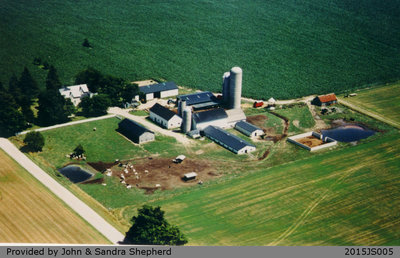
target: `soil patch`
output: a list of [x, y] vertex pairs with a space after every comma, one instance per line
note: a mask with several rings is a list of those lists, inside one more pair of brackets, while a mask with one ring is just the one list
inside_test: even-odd
[[[206, 160], [193, 159], [187, 158], [181, 163], [177, 164], [172, 161], [174, 157], [168, 158], [162, 158], [144, 158], [121, 162], [120, 164], [116, 165], [111, 168], [112, 176], [119, 178], [122, 184], [131, 187], [135, 187], [146, 190], [146, 194], [152, 194], [156, 189], [166, 190], [178, 187], [188, 186], [197, 184], [218, 176], [218, 173], [210, 161]], [[199, 175], [193, 180], [185, 181], [181, 179], [185, 174], [191, 172], [195, 172]]]
[[317, 138], [313, 136], [310, 136], [299, 139], [296, 139], [296, 141], [302, 144], [312, 148], [313, 147], [319, 146], [326, 143], [322, 141], [323, 140]]
[[265, 129], [267, 129], [264, 126], [266, 120], [267, 122], [268, 118], [268, 117], [264, 115], [254, 115], [252, 116], [248, 116], [246, 119], [246, 121], [260, 128]]
[[104, 172], [106, 169], [110, 168], [116, 164], [112, 162], [111, 163], [107, 163], [100, 161], [98, 162], [88, 162], [87, 164], [94, 168], [96, 170], [100, 172]]

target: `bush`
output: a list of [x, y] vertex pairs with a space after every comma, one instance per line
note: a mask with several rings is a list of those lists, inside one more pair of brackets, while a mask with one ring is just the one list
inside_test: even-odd
[[24, 144], [25, 143], [28, 150], [34, 152], [42, 151], [42, 149], [45, 144], [45, 140], [43, 136], [40, 132], [36, 132], [35, 131], [27, 133], [27, 134], [24, 140]]

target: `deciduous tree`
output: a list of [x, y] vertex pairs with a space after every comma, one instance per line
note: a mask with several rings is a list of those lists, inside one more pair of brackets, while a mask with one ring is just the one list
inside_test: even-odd
[[164, 213], [159, 206], [154, 208], [154, 207], [148, 205], [144, 205], [141, 209], [138, 209], [138, 215], [133, 217], [132, 220], [133, 224], [127, 233], [123, 243], [128, 244], [160, 245], [183, 245], [188, 242], [185, 236], [180, 231], [177, 227], [169, 224], [164, 217]]

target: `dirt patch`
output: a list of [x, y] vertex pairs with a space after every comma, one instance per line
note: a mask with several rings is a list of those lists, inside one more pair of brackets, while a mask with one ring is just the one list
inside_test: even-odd
[[296, 139], [296, 141], [302, 144], [312, 148], [313, 147], [319, 146], [325, 144], [322, 140], [313, 136], [310, 136], [299, 139]]
[[[167, 158], [160, 158], [147, 158], [125, 161], [111, 168], [112, 176], [119, 178], [121, 182], [127, 186], [140, 188], [145, 190], [147, 194], [152, 194], [156, 189], [166, 190], [178, 187], [188, 186], [197, 184], [201, 181], [203, 182], [218, 176], [218, 173], [210, 161], [186, 158], [182, 163], [178, 164], [171, 161], [175, 157]], [[183, 175], [190, 172], [195, 172], [199, 175], [194, 180], [186, 181], [182, 180]]]
[[268, 157], [268, 156], [270, 152], [269, 148], [268, 151], [267, 149], [264, 153], [258, 160], [261, 160], [259, 161], [263, 160]]
[[99, 179], [90, 180], [82, 182], [81, 184], [100, 184], [104, 183], [104, 178], [97, 178]]
[[254, 125], [263, 129], [264, 129], [265, 120], [266, 122], [268, 119], [268, 117], [264, 115], [254, 115], [252, 116], [248, 116], [246, 119], [246, 121]]
[[102, 172], [109, 168], [110, 168], [116, 164], [112, 162], [111, 163], [107, 163], [99, 161], [100, 162], [88, 162], [87, 164], [94, 168], [96, 170], [100, 172]]
[[299, 120], [293, 120], [292, 123], [294, 126], [299, 127]]

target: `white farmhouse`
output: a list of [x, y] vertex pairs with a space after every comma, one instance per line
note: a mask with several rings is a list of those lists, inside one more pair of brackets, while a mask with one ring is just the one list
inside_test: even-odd
[[167, 129], [180, 127], [182, 123], [182, 118], [177, 115], [177, 114], [165, 107], [157, 103], [149, 110], [150, 112], [150, 119]]
[[59, 89], [60, 94], [65, 98], [67, 98], [71, 99], [72, 103], [76, 106], [81, 102], [82, 98], [87, 96], [91, 97], [93, 95], [88, 89], [87, 84], [82, 84], [78, 85], [70, 86], [66, 86], [63, 88]]

